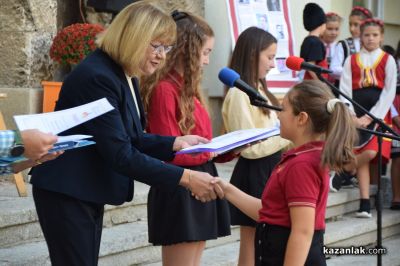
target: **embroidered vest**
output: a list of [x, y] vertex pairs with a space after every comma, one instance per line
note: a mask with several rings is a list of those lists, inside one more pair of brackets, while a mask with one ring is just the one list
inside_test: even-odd
[[376, 87], [383, 90], [385, 78], [385, 68], [388, 58], [388, 54], [382, 51], [382, 52], [375, 61], [372, 66], [364, 66], [361, 61], [360, 53], [358, 53], [351, 55], [352, 84], [352, 89], [354, 90], [361, 89], [367, 87]]

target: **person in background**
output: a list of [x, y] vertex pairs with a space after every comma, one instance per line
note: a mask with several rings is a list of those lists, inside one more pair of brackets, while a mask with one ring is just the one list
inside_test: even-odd
[[[142, 96], [148, 120], [147, 132], [161, 135], [180, 136], [187, 134], [195, 134], [211, 140], [212, 136], [211, 121], [207, 109], [206, 103], [201, 90], [201, 77], [203, 67], [209, 64], [209, 58], [214, 45], [214, 32], [204, 19], [191, 13], [175, 11], [171, 14], [177, 26], [177, 40], [175, 46], [168, 55], [164, 68], [142, 81]], [[224, 200], [217, 200], [206, 203], [199, 202], [192, 196], [190, 191], [183, 187], [178, 187], [172, 191], [166, 191], [159, 187], [151, 186], [148, 198], [148, 222], [149, 242], [155, 245], [162, 245], [162, 262], [164, 266], [184, 266], [189, 265], [198, 266], [207, 240], [230, 235], [230, 224], [228, 203]], [[212, 160], [219, 160], [215, 153], [205, 152], [196, 155], [188, 154], [177, 155], [169, 163], [198, 171], [206, 172], [213, 176], [219, 176]]]
[[254, 242], [256, 259], [254, 265], [258, 266], [281, 265], [326, 265], [325, 256], [323, 252], [323, 236], [325, 228], [325, 216], [329, 186], [328, 168], [342, 171], [354, 163], [353, 144], [357, 136], [355, 127], [352, 121], [352, 116], [347, 106], [333, 95], [328, 87], [320, 81], [310, 80], [296, 85], [285, 95], [282, 105], [283, 110], [278, 114], [281, 125], [281, 136], [293, 142], [294, 148], [283, 155], [281, 161], [274, 169], [265, 187], [261, 199], [251, 196], [223, 180], [219, 180], [225, 198], [258, 223]]
[[336, 82], [336, 86], [339, 87], [339, 81], [343, 70], [343, 66], [345, 61], [348, 56], [360, 51], [361, 46], [360, 43], [360, 26], [363, 20], [368, 18], [372, 18], [372, 12], [366, 8], [358, 6], [353, 7], [349, 16], [349, 28], [351, 36], [344, 40], [339, 41], [335, 50], [335, 54], [331, 61], [330, 68], [333, 72], [331, 75], [335, 78]]
[[0, 175], [5, 175], [19, 172], [26, 169], [56, 158], [63, 153], [62, 151], [51, 153], [49, 151], [57, 141], [57, 137], [51, 134], [43, 133], [36, 129], [30, 129], [21, 131], [15, 130], [0, 130]]
[[[391, 156], [392, 160], [391, 165], [391, 171], [392, 193], [392, 201], [390, 209], [395, 210], [400, 210], [400, 141], [396, 140], [392, 140]], [[393, 55], [396, 61], [397, 69], [397, 76], [396, 95], [391, 109], [393, 128], [400, 135], [400, 115], [399, 117], [400, 109], [400, 40], [397, 45], [397, 49]]]
[[[320, 37], [324, 32], [326, 28], [326, 18], [324, 10], [316, 3], [307, 3], [303, 11], [303, 23], [304, 27], [309, 33], [307, 37], [303, 41], [301, 47], [300, 53], [300, 57], [306, 62], [317, 65], [324, 68], [328, 67], [326, 56], [326, 51], [325, 46]], [[318, 80], [317, 76], [314, 72], [310, 71], [305, 71], [304, 80], [314, 79]], [[328, 78], [327, 74], [321, 74], [326, 78]]]
[[[368, 18], [372, 18], [372, 12], [366, 8], [358, 6], [353, 7], [349, 16], [349, 28], [351, 36], [349, 38], [339, 41], [336, 46], [335, 53], [332, 59], [329, 67], [332, 72], [329, 76], [335, 80], [334, 84], [338, 89], [340, 86], [339, 82], [342, 74], [344, 62], [348, 56], [356, 53], [360, 51], [361, 47], [360, 40], [360, 26], [363, 20]], [[343, 187], [347, 187], [352, 188], [357, 186], [357, 182], [355, 176], [354, 178], [355, 173], [350, 173], [344, 172], [342, 173], [332, 173], [330, 176], [330, 191], [335, 192], [339, 191]]]
[[[392, 158], [391, 167], [391, 172], [392, 194], [392, 200], [390, 209], [395, 210], [400, 210], [400, 140], [393, 140], [391, 150], [391, 160]], [[391, 110], [393, 126], [393, 129], [400, 135], [400, 115], [399, 117], [400, 109], [400, 94], [397, 93], [394, 100]]]
[[[383, 22], [377, 19], [365, 19], [360, 26], [361, 42], [362, 48], [359, 52], [352, 55], [347, 58], [343, 67], [343, 71], [340, 82], [340, 90], [362, 106], [376, 117], [383, 120], [386, 124], [391, 125], [390, 105], [392, 105], [396, 92], [396, 74], [396, 64], [394, 58], [390, 55], [384, 52], [380, 47], [383, 41], [384, 27]], [[369, 168], [370, 164], [376, 157], [378, 149], [378, 143], [376, 135], [360, 144], [357, 153], [357, 178], [359, 183], [360, 195], [360, 207], [355, 217], [364, 218], [371, 218], [369, 189], [371, 172]], [[340, 97], [343, 101], [347, 102], [355, 114], [355, 122], [358, 127], [373, 129], [372, 119], [350, 103], [346, 98]], [[384, 138], [382, 148], [383, 163], [387, 162], [390, 158], [390, 141]]]
[[[327, 14], [326, 12], [326, 28], [322, 35], [321, 34], [321, 39], [323, 42], [325, 46], [326, 52], [326, 57], [328, 65], [328, 69], [329, 68], [331, 61], [335, 54], [336, 42], [336, 40], [340, 33], [340, 28], [342, 20], [342, 16], [341, 18], [337, 13], [332, 12], [328, 12]], [[333, 83], [335, 82], [335, 79], [330, 75], [329, 74], [328, 79], [328, 80]], [[338, 96], [335, 92], [332, 93], [334, 93], [337, 98]]]
[[180, 185], [190, 190], [198, 198], [203, 201], [209, 201], [217, 198], [214, 189], [216, 179], [207, 173], [191, 170], [164, 163], [173, 159], [175, 151], [202, 142], [209, 142], [205, 138], [193, 135], [167, 137], [145, 133], [145, 116], [139, 93], [138, 79], [143, 76], [150, 75], [160, 68], [175, 41], [176, 33], [176, 24], [170, 16], [145, 0], [128, 5], [120, 12], [106, 30], [99, 35], [96, 41], [98, 48], [84, 59], [64, 80], [55, 110], [62, 110], [103, 98], [107, 99], [115, 109], [98, 117], [64, 132], [66, 135], [79, 134], [91, 135], [97, 144], [67, 151], [55, 160], [33, 167], [31, 181], [34, 200], [40, 223], [49, 250], [51, 263], [55, 265], [97, 265], [103, 225], [104, 204], [119, 205], [131, 200], [134, 194], [134, 180], [172, 191]]
[[[277, 39], [269, 33], [259, 28], [251, 27], [242, 32], [238, 38], [231, 59], [229, 67], [239, 74], [242, 80], [253, 87], [273, 105], [278, 106], [279, 103], [275, 96], [267, 89], [266, 76], [271, 69], [275, 67], [274, 61], [277, 49]], [[264, 187], [273, 169], [281, 158], [281, 150], [288, 145], [288, 141], [284, 140], [280, 136], [275, 136], [242, 151], [239, 159], [234, 168], [230, 182], [235, 186], [247, 193], [255, 197], [260, 198]], [[222, 114], [225, 130], [230, 132], [242, 129], [259, 128], [270, 128], [278, 125], [279, 122], [275, 111], [251, 105], [249, 98], [245, 93], [232, 87], [227, 93], [222, 106]], [[231, 225], [240, 225], [240, 252], [238, 265], [254, 265], [254, 252], [255, 222], [235, 207], [231, 205]]]

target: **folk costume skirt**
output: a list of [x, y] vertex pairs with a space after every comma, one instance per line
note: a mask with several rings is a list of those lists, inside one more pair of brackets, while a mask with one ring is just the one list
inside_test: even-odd
[[[372, 107], [376, 104], [379, 99], [382, 90], [376, 87], [368, 87], [355, 90], [353, 90], [353, 100], [357, 102], [367, 110], [371, 110]], [[364, 151], [369, 150], [378, 151], [378, 138], [374, 135], [363, 132], [359, 132], [359, 136], [360, 142], [357, 149], [355, 151], [356, 155]], [[390, 159], [391, 149], [391, 140], [383, 137], [382, 142], [382, 155], [383, 163], [387, 163]], [[387, 125], [391, 126], [391, 115], [389, 111], [383, 120]], [[361, 110], [356, 107], [354, 109], [357, 117], [361, 117], [365, 114]], [[374, 130], [376, 129], [374, 124], [370, 123], [369, 129]], [[372, 162], [377, 163], [378, 158], [376, 156]]]

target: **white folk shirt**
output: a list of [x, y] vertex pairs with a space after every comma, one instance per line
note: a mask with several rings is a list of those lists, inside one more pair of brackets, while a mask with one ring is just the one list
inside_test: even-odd
[[[334, 55], [331, 60], [330, 66], [330, 70], [334, 71], [332, 72], [334, 73], [330, 74], [334, 78], [339, 80], [341, 76], [343, 69], [344, 56], [344, 52], [343, 45], [339, 42], [337, 42]], [[360, 39], [358, 38], [353, 38], [355, 49], [358, 53], [360, 50]], [[350, 55], [350, 51], [348, 51], [348, 58]]]
[[[394, 100], [396, 92], [396, 77], [397, 70], [395, 61], [393, 57], [389, 55], [385, 68], [385, 74], [384, 87], [376, 104], [369, 110], [372, 114], [378, 118], [383, 119], [386, 115], [390, 108]], [[340, 81], [340, 90], [352, 99], [352, 80], [351, 59], [350, 55], [346, 60], [343, 67], [343, 72]], [[362, 48], [360, 52], [360, 59], [363, 66], [368, 67], [372, 67], [382, 52], [383, 51], [379, 48], [371, 52], [367, 51], [366, 49]], [[354, 112], [354, 108], [352, 104], [346, 99], [340, 95], [340, 99], [344, 102], [349, 104], [350, 109]]]

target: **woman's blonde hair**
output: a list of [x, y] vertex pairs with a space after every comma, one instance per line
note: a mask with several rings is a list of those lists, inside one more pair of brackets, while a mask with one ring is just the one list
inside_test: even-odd
[[207, 39], [214, 36], [214, 32], [204, 19], [198, 16], [188, 12], [184, 12], [174, 11], [172, 15], [177, 25], [177, 42], [174, 48], [167, 56], [167, 64], [161, 69], [151, 76], [142, 78], [141, 83], [141, 92], [145, 110], [149, 112], [152, 95], [155, 87], [161, 79], [165, 78], [168, 74], [178, 63], [182, 63], [184, 71], [183, 76], [184, 81], [180, 89], [179, 102], [180, 117], [178, 123], [180, 129], [183, 134], [189, 134], [195, 126], [194, 111], [194, 98], [197, 97], [204, 107], [205, 101], [201, 91], [201, 81], [202, 69], [200, 65], [201, 50]]
[[165, 44], [171, 44], [175, 41], [176, 35], [176, 26], [173, 19], [167, 14], [152, 4], [144, 1], [140, 1], [129, 5], [122, 10], [115, 18], [108, 28], [100, 35], [96, 41], [97, 46], [109, 55], [115, 61], [131, 76], [142, 76], [141, 68], [151, 41], [156, 40]]
[[324, 149], [322, 154], [321, 163], [333, 170], [340, 171], [344, 170], [345, 164], [355, 161], [355, 155], [353, 152], [353, 147], [356, 142], [358, 136], [356, 130], [351, 114], [347, 106], [342, 102], [338, 102], [334, 105], [333, 110], [328, 111], [328, 101], [335, 98], [328, 87], [320, 81], [314, 80], [309, 80], [295, 85], [287, 94], [288, 100], [293, 109], [294, 115], [298, 115], [301, 111], [307, 113], [310, 118], [313, 132], [321, 134], [325, 133], [325, 142]]

